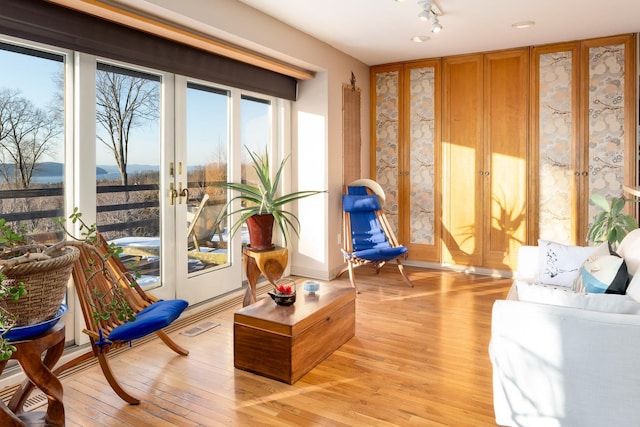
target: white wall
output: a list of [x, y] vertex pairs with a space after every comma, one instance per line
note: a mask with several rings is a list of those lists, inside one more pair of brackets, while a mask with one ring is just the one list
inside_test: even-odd
[[329, 194], [299, 201], [299, 218], [301, 222], [301, 239], [292, 252], [291, 273], [324, 279], [332, 279], [344, 264], [338, 239], [342, 228], [341, 200], [342, 186], [342, 86], [349, 83], [352, 71], [361, 90], [362, 157], [361, 162], [364, 176], [368, 176], [369, 166], [369, 67], [336, 49], [235, 0], [120, 0], [187, 26], [315, 72], [317, 78], [300, 82], [298, 99], [292, 109], [293, 167], [299, 178], [293, 182], [294, 189], [327, 189]]

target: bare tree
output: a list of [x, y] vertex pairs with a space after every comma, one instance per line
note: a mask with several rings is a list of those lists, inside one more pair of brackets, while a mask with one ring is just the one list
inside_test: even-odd
[[0, 90], [0, 149], [2, 157], [2, 165], [0, 172], [8, 184], [14, 183], [21, 188], [29, 188], [33, 174], [40, 159], [46, 154], [51, 152], [52, 142], [62, 133], [62, 121], [60, 115], [54, 111], [41, 109], [28, 99], [22, 96], [19, 90], [5, 88]]
[[97, 115], [97, 121], [106, 132], [106, 138], [97, 134], [97, 139], [101, 142], [112, 152], [121, 176], [122, 185], [128, 185], [127, 166], [131, 131], [158, 118], [159, 94], [158, 86], [151, 80], [140, 76], [111, 71], [98, 70], [96, 79]]

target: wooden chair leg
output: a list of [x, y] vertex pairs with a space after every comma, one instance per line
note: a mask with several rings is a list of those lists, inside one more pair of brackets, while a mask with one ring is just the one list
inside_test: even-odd
[[97, 356], [99, 361], [100, 366], [106, 379], [109, 384], [119, 397], [128, 403], [132, 405], [138, 405], [140, 402], [140, 400], [132, 396], [124, 390], [115, 377], [112, 372], [108, 361], [105, 353], [101, 353]]
[[379, 274], [379, 272], [386, 263], [386, 261], [380, 261], [378, 262], [374, 262], [373, 265], [376, 274]]
[[172, 350], [178, 354], [186, 357], [189, 353], [189, 351], [180, 346], [167, 335], [163, 330], [160, 330], [155, 332], [161, 340]]
[[356, 291], [357, 294], [361, 293], [360, 292], [359, 288], [356, 286], [354, 276], [354, 268], [353, 264], [349, 262], [348, 265], [349, 278], [352, 286]]
[[397, 261], [398, 268], [404, 280], [407, 284], [409, 287], [413, 287], [413, 285], [411, 281], [409, 279], [399, 258], [395, 260]]
[[340, 277], [346, 272], [347, 272], [349, 267], [347, 266], [346, 266], [340, 270], [335, 277], [336, 279]]

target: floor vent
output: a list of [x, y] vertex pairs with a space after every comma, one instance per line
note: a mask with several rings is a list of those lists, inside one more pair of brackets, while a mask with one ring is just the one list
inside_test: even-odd
[[24, 407], [25, 412], [31, 411], [47, 404], [48, 403], [47, 396], [42, 392], [36, 389], [25, 402]]
[[213, 328], [215, 328], [221, 324], [209, 321], [206, 321], [188, 329], [180, 332], [180, 334], [189, 337], [193, 337]]
[[[195, 314], [191, 315], [187, 312], [185, 317], [176, 320], [163, 331], [170, 333], [175, 332], [186, 327], [190, 328], [180, 333], [189, 336], [187, 332], [198, 329], [192, 336], [196, 335], [219, 325], [219, 323], [211, 322], [206, 319], [230, 308], [237, 307], [242, 304], [244, 297], [244, 291], [237, 296]], [[61, 379], [76, 374], [97, 364], [97, 360], [88, 353], [87, 357], [76, 365], [68, 369], [58, 376]], [[25, 412], [31, 411], [48, 403], [46, 395], [37, 388], [25, 402], [24, 407]], [[0, 399], [7, 405], [14, 394], [22, 384], [18, 383], [0, 389]], [[256, 292], [258, 296], [266, 295], [267, 291], [271, 289], [269, 282], [265, 282], [257, 287]], [[130, 349], [126, 345], [108, 352], [111, 359]], [[136, 345], [141, 345], [158, 338], [155, 334], [151, 334], [136, 341]], [[205, 320], [193, 328], [192, 324]], [[91, 353], [91, 349], [87, 345], [87, 351]], [[214, 323], [209, 327], [208, 323]]]

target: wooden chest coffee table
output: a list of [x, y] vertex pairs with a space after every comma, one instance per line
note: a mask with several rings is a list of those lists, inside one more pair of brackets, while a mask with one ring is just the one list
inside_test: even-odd
[[303, 291], [303, 280], [297, 280], [297, 301], [291, 306], [278, 306], [268, 296], [249, 306], [243, 308], [234, 313], [234, 366], [238, 368], [291, 384], [295, 382], [347, 341], [355, 335], [355, 290], [349, 286], [334, 285], [321, 281], [320, 290], [314, 295], [309, 295]]

